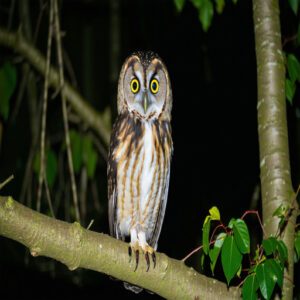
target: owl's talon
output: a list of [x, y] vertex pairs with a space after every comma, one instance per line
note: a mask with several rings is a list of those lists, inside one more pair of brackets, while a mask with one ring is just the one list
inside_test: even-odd
[[137, 250], [135, 251], [136, 261], [136, 265], [134, 271], [134, 273], [137, 269], [139, 261], [139, 250]]
[[153, 268], [155, 268], [156, 264], [156, 256], [154, 251], [151, 255], [152, 257], [153, 264]]
[[149, 270], [150, 264], [149, 254], [147, 251], [145, 254], [146, 264], [147, 262], [147, 267], [146, 272], [150, 271]]
[[131, 262], [132, 254], [132, 250], [130, 245], [128, 248], [129, 262]]

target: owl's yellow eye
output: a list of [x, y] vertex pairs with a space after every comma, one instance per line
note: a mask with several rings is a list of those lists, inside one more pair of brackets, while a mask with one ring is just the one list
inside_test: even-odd
[[132, 79], [130, 85], [131, 91], [135, 94], [139, 91], [140, 85], [139, 87], [139, 82], [137, 78], [133, 78], [135, 79]]
[[159, 84], [158, 80], [154, 78], [153, 80], [152, 78], [150, 85], [150, 89], [153, 94], [156, 94], [158, 92], [159, 88]]

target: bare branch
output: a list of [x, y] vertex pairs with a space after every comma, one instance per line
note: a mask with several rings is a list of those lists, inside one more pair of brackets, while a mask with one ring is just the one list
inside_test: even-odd
[[68, 160], [68, 164], [70, 176], [71, 183], [72, 195], [75, 211], [76, 220], [80, 223], [80, 217], [78, 201], [76, 183], [75, 179], [73, 163], [71, 146], [69, 132], [69, 128], [66, 102], [64, 88], [63, 90], [64, 84], [64, 76], [62, 56], [61, 37], [59, 18], [58, 13], [57, 0], [51, 0], [51, 10], [54, 9], [54, 18], [55, 30], [56, 44], [58, 61], [59, 73], [60, 93], [61, 91], [63, 117], [65, 136], [66, 148]]
[[8, 177], [4, 182], [0, 183], [0, 190], [12, 180], [14, 179], [14, 175], [12, 175]]
[[44, 90], [43, 95], [42, 121], [41, 122], [41, 132], [40, 155], [40, 161], [39, 180], [37, 196], [37, 210], [40, 211], [41, 201], [43, 182], [45, 179], [46, 173], [45, 168], [46, 170], [45, 155], [45, 145], [46, 123], [47, 110], [48, 94], [48, 90], [49, 72], [50, 68], [51, 50], [52, 39], [53, 29], [53, 9], [50, 9], [49, 16], [49, 27], [48, 31], [47, 52], [47, 58], [45, 72]]
[[[108, 146], [110, 135], [110, 130], [105, 126], [103, 122], [100, 114], [92, 108], [74, 88], [66, 81], [63, 88], [66, 98], [66, 99], [72, 107], [85, 123], [86, 123], [97, 132], [104, 142], [105, 146]], [[0, 26], [0, 45], [2, 45], [13, 49], [25, 57], [31, 65], [35, 68], [44, 76], [46, 65], [46, 61], [43, 55], [35, 48], [24, 38], [20, 32], [10, 32]], [[54, 67], [50, 67], [49, 76], [49, 85], [57, 89], [60, 88], [58, 71]]]
[[44, 256], [53, 258], [67, 265], [69, 269], [84, 268], [107, 274], [117, 278], [143, 287], [169, 299], [214, 299], [218, 298], [227, 299], [240, 299], [240, 289], [235, 287], [229, 288], [223, 283], [200, 274], [193, 269], [186, 266], [183, 262], [170, 258], [164, 254], [158, 252], [156, 268], [146, 272], [146, 262], [142, 260], [138, 268], [134, 273], [135, 262], [129, 263], [128, 254], [128, 244], [104, 234], [98, 233], [84, 229], [76, 222], [71, 224], [45, 216], [26, 207], [13, 200], [12, 197], [0, 197], [0, 235], [17, 241], [28, 247], [33, 256]]

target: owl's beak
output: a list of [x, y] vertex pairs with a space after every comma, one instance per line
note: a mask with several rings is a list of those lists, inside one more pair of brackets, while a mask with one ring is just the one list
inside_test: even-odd
[[144, 113], [146, 113], [150, 103], [149, 98], [148, 92], [146, 89], [143, 93], [143, 99], [142, 97], [143, 101], [143, 105]]

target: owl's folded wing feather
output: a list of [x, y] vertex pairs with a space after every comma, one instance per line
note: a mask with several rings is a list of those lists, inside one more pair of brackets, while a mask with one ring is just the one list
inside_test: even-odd
[[108, 157], [108, 166], [107, 170], [108, 186], [108, 199], [109, 203], [108, 212], [109, 221], [110, 235], [119, 238], [117, 227], [117, 163], [113, 155], [115, 150], [118, 146], [119, 142], [118, 137], [118, 129], [122, 118], [117, 118], [112, 130], [110, 145], [110, 149]]
[[117, 237], [116, 222], [116, 203], [117, 199], [116, 182], [116, 170], [115, 166], [113, 166], [114, 162], [109, 160], [108, 165], [108, 194], [109, 206], [108, 213], [109, 221], [110, 235], [116, 237]]
[[161, 198], [160, 205], [158, 215], [154, 229], [149, 241], [149, 245], [155, 249], [156, 251], [158, 241], [162, 227], [163, 222], [165, 213], [168, 196], [169, 185], [170, 173], [170, 160], [169, 160], [166, 179], [165, 182], [164, 190], [162, 196], [162, 200]]

